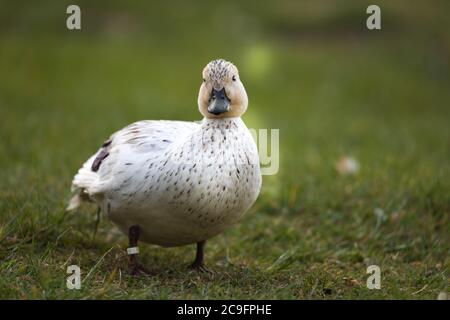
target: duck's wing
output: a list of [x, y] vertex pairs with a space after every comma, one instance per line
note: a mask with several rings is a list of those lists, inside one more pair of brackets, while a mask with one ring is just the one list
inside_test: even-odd
[[161, 121], [146, 120], [133, 123], [113, 134], [89, 160], [84, 163], [82, 167], [74, 177], [72, 185], [72, 191], [81, 191], [91, 197], [96, 194], [100, 193], [114, 185], [114, 179], [118, 173], [123, 174], [130, 170], [130, 166], [145, 158], [159, 155], [172, 144], [184, 137], [199, 127], [199, 123], [193, 122], [159, 120]]
[[142, 153], [155, 152], [164, 150], [183, 135], [192, 131], [199, 127], [199, 124], [195, 122], [175, 121], [167, 121], [161, 120], [157, 121], [147, 120], [133, 123], [115, 133], [107, 140], [103, 146], [110, 150], [118, 146], [128, 146], [132, 148], [133, 152]]

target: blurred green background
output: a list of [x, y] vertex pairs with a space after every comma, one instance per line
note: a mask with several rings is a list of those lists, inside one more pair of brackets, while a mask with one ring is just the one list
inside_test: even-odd
[[[0, 283], [1, 298], [409, 298], [436, 298], [439, 292], [448, 292], [450, 187], [449, 161], [450, 157], [450, 26], [448, 1], [377, 1], [382, 13], [382, 30], [372, 32], [366, 28], [366, 1], [191, 1], [76, 1], [82, 12], [82, 31], [69, 31], [66, 27], [66, 7], [74, 1], [0, 1]], [[93, 207], [68, 216], [64, 211], [73, 174], [111, 133], [134, 121], [143, 119], [200, 120], [196, 101], [203, 67], [214, 58], [224, 58], [237, 64], [251, 104], [243, 119], [250, 128], [280, 128], [280, 172], [264, 179], [261, 196], [242, 223], [208, 244], [207, 261], [217, 272], [212, 278], [185, 272], [185, 266], [193, 256], [193, 248], [187, 247], [166, 250], [148, 245], [143, 260], [159, 272], [150, 279], [134, 279], [119, 272], [125, 267], [126, 238], [111, 232], [111, 223], [102, 220], [97, 238], [92, 241]], [[79, 292], [65, 289], [65, 265], [76, 262], [90, 278]], [[374, 291], [366, 289], [366, 265], [379, 264], [383, 273], [383, 289]], [[344, 155], [358, 160], [361, 170], [355, 175], [339, 175], [333, 166]]]

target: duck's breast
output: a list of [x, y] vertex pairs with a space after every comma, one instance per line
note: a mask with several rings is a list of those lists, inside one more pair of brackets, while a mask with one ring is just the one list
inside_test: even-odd
[[129, 186], [128, 190], [122, 188], [121, 200], [110, 204], [111, 219], [126, 229], [133, 224], [139, 224], [143, 230], [143, 240], [152, 243], [169, 246], [196, 242], [207, 239], [219, 233], [238, 220], [251, 206], [258, 196], [261, 184], [261, 177], [257, 149], [254, 141], [248, 130], [242, 122], [224, 121], [218, 123], [203, 123], [200, 129], [171, 146], [157, 159], [150, 161], [143, 160], [136, 173], [138, 181]]

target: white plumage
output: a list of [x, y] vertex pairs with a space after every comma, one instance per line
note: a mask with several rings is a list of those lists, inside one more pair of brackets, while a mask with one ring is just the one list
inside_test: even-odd
[[[205, 118], [200, 124], [176, 121], [141, 121], [128, 126], [111, 136], [109, 145], [101, 149], [85, 163], [73, 180], [73, 190], [87, 195], [101, 206], [103, 212], [126, 233], [129, 227], [136, 224], [141, 227], [140, 239], [145, 242], [166, 246], [174, 246], [192, 243], [211, 238], [238, 220], [256, 200], [261, 186], [261, 179], [257, 149], [250, 133], [240, 118], [214, 119]], [[91, 168], [96, 156], [106, 149], [109, 154], [102, 162], [97, 172], [93, 172]]]
[[[240, 116], [247, 107], [247, 98], [240, 80], [236, 83], [237, 70], [231, 63], [215, 60], [204, 69], [204, 80], [199, 96], [199, 107], [205, 118], [200, 122], [164, 121], [139, 121], [128, 126], [112, 135], [98, 151], [86, 161], [73, 179], [72, 190], [75, 194], [67, 209], [75, 209], [83, 199], [95, 201], [112, 221], [125, 233], [136, 224], [140, 229], [139, 240], [163, 246], [175, 246], [199, 242], [211, 238], [239, 220], [255, 201], [260, 191], [261, 179], [258, 154], [255, 142]], [[210, 86], [225, 88], [223, 99], [229, 99], [229, 106], [219, 114], [214, 103], [221, 97], [213, 95], [219, 91], [208, 86], [208, 78], [215, 80]], [[223, 73], [225, 66], [228, 71]]]

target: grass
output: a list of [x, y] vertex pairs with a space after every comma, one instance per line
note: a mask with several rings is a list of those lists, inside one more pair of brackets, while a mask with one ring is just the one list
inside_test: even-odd
[[[364, 28], [365, 7], [356, 1], [346, 1], [338, 10], [325, 5], [285, 3], [262, 6], [232, 3], [215, 10], [207, 2], [181, 8], [170, 2], [153, 7], [132, 2], [126, 8], [113, 1], [108, 8], [82, 1], [83, 32], [64, 31], [65, 4], [41, 3], [39, 16], [32, 1], [13, 8], [5, 3], [0, 11], [0, 121], [0, 298], [17, 299], [221, 299], [237, 298], [300, 299], [436, 299], [440, 291], [449, 292], [450, 210], [450, 124], [449, 60], [450, 36], [444, 2], [411, 6], [382, 2], [383, 31], [371, 33]], [[203, 65], [216, 56], [233, 60], [238, 67], [250, 98], [250, 107], [244, 119], [250, 128], [280, 128], [280, 170], [277, 175], [264, 177], [262, 195], [241, 223], [207, 243], [206, 262], [216, 273], [210, 276], [185, 271], [195, 254], [194, 246], [166, 249], [148, 245], [141, 246], [141, 260], [156, 272], [156, 276], [136, 278], [127, 274], [126, 240], [107, 219], [102, 219], [96, 239], [92, 239], [96, 208], [89, 206], [69, 215], [64, 212], [72, 177], [80, 165], [110, 133], [138, 119], [166, 119], [199, 120], [196, 99]], [[341, 155], [354, 156], [362, 167], [357, 175], [341, 176], [333, 168]], [[80, 291], [66, 289], [66, 267], [72, 263], [81, 266], [83, 283]], [[366, 289], [366, 268], [373, 263], [381, 267], [382, 290]], [[221, 13], [233, 17], [229, 25], [220, 24]]]

